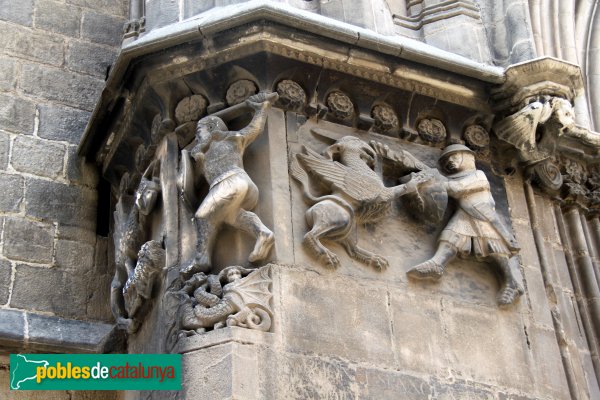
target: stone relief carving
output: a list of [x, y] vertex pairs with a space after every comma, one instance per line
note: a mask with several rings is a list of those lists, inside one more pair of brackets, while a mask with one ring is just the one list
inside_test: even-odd
[[434, 118], [427, 118], [420, 120], [417, 126], [417, 130], [420, 136], [425, 142], [434, 143], [438, 143], [443, 142], [446, 138], [446, 129], [442, 121]]
[[201, 175], [209, 185], [209, 191], [196, 210], [194, 220], [197, 232], [196, 255], [190, 264], [181, 266], [181, 273], [185, 278], [199, 272], [209, 272], [212, 267], [212, 252], [218, 234], [222, 226], [226, 224], [254, 236], [256, 240], [255, 247], [247, 259], [252, 263], [266, 259], [274, 241], [273, 234], [251, 210], [255, 207], [258, 201], [258, 189], [244, 169], [243, 156], [246, 148], [262, 133], [266, 120], [266, 112], [278, 97], [277, 93], [260, 93], [246, 99], [246, 105], [255, 110], [254, 118], [243, 130], [229, 132], [223, 120], [215, 116], [208, 116], [198, 121], [196, 132], [197, 143], [193, 148], [190, 154], [194, 161], [195, 168], [190, 165], [190, 158], [186, 151], [181, 152], [184, 174], [181, 184], [184, 197], [192, 208], [196, 205], [195, 197], [194, 175]]
[[138, 295], [145, 299], [150, 293], [139, 287], [151, 288], [154, 274], [152, 271], [164, 264], [164, 260], [158, 260], [159, 256], [164, 257], [164, 252], [161, 254], [151, 242], [146, 243], [150, 223], [149, 216], [154, 209], [161, 191], [160, 184], [156, 178], [148, 179], [147, 172], [142, 178], [135, 194], [134, 204], [128, 212], [123, 195], [118, 203], [114, 214], [115, 222], [115, 229], [113, 237], [115, 246], [115, 258], [116, 270], [111, 286], [111, 309], [116, 319], [118, 327], [132, 333], [137, 331], [141, 323], [142, 315], [137, 315], [140, 307]]
[[486, 129], [480, 125], [471, 125], [466, 128], [464, 132], [463, 137], [465, 141], [469, 147], [475, 150], [481, 150], [487, 148], [489, 145], [490, 140], [489, 135]]
[[464, 145], [455, 144], [447, 147], [440, 156], [439, 163], [446, 177], [438, 182], [447, 190], [449, 196], [457, 202], [458, 207], [439, 237], [437, 250], [432, 258], [410, 269], [407, 273], [410, 278], [437, 280], [441, 278], [447, 264], [458, 255], [463, 256], [473, 255], [478, 259], [489, 259], [499, 267], [502, 277], [502, 283], [497, 299], [499, 306], [505, 306], [511, 304], [523, 293], [523, 289], [517, 280], [510, 261], [519, 249], [516, 239], [506, 226], [500, 220], [495, 209], [495, 205], [487, 178], [483, 172], [475, 168], [474, 152]]
[[352, 118], [355, 114], [354, 105], [349, 97], [344, 93], [340, 91], [332, 91], [327, 97], [326, 102], [329, 109], [332, 114], [337, 118], [343, 120], [348, 120]]
[[388, 105], [384, 104], [380, 104], [373, 107], [371, 115], [374, 120], [374, 130], [377, 132], [384, 133], [388, 134], [398, 132], [399, 128], [399, 121], [398, 117], [393, 109]]
[[514, 146], [521, 162], [528, 166], [536, 181], [548, 190], [558, 190], [562, 185], [562, 178], [549, 159], [554, 155], [558, 144], [558, 138], [575, 127], [574, 111], [572, 105], [568, 100], [558, 97], [550, 97], [531, 102], [515, 113], [503, 119], [494, 125], [494, 130], [498, 138]]
[[175, 117], [179, 125], [189, 122], [193, 121], [197, 121], [205, 114], [208, 103], [204, 96], [196, 94], [196, 95], [189, 96], [182, 99], [177, 105], [175, 109]]
[[253, 81], [242, 79], [244, 80], [239, 80], [231, 84], [227, 91], [226, 96], [227, 105], [231, 106], [242, 103], [251, 96], [257, 93], [258, 90], [256, 85]]
[[270, 304], [272, 296], [271, 288], [272, 282], [270, 274], [270, 267], [266, 266], [254, 271], [238, 266], [231, 266], [224, 269], [217, 275], [206, 275], [202, 272], [193, 275], [179, 292], [182, 298], [181, 317], [181, 324], [184, 336], [196, 333], [201, 333], [209, 329], [218, 329], [227, 326], [236, 326], [268, 332], [271, 326], [273, 313]]
[[281, 80], [277, 85], [277, 92], [279, 95], [279, 102], [283, 107], [294, 110], [298, 110], [302, 108], [306, 103], [306, 94], [303, 88], [297, 83], [291, 80]]
[[[315, 256], [329, 268], [337, 268], [340, 264], [338, 257], [321, 243], [321, 238], [339, 242], [351, 257], [374, 267], [379, 271], [388, 267], [388, 261], [383, 257], [358, 246], [355, 232], [357, 223], [376, 223], [390, 210], [392, 200], [410, 192], [414, 192], [418, 184], [429, 180], [432, 176], [425, 171], [414, 175], [408, 183], [392, 187], [385, 187], [381, 177], [373, 170], [376, 157], [376, 151], [362, 140], [351, 136], [347, 136], [338, 140], [331, 146], [327, 148], [323, 155], [305, 147], [305, 154], [296, 154], [291, 165], [291, 174], [302, 186], [304, 198], [311, 206], [306, 212], [306, 219], [311, 229], [305, 234], [303, 243]], [[329, 195], [314, 196], [310, 191], [309, 174], [328, 188]], [[410, 154], [402, 152], [406, 160], [416, 161]]]

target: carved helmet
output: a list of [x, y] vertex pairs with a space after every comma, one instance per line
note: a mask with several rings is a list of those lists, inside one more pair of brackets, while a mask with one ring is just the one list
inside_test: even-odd
[[439, 158], [440, 162], [445, 159], [450, 155], [459, 152], [465, 152], [474, 155], [475, 153], [469, 148], [468, 147], [461, 144], [454, 144], [447, 146], [442, 152]]

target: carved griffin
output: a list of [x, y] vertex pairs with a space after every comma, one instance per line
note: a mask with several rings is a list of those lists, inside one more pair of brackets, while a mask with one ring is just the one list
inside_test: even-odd
[[[305, 199], [312, 206], [305, 212], [306, 219], [311, 228], [305, 235], [302, 243], [329, 268], [338, 268], [340, 263], [338, 257], [321, 243], [321, 238], [338, 242], [343, 245], [349, 256], [374, 267], [379, 271], [388, 267], [388, 261], [381, 256], [366, 250], [358, 246], [356, 236], [356, 223], [375, 223], [382, 219], [390, 209], [392, 200], [405, 194], [416, 190], [417, 184], [428, 180], [431, 176], [427, 170], [414, 174], [408, 183], [386, 188], [381, 177], [373, 170], [377, 152], [363, 141], [355, 137], [347, 136], [338, 140], [321, 155], [308, 148], [304, 148], [305, 154], [297, 154], [291, 165], [291, 174], [302, 186]], [[311, 192], [309, 186], [309, 174], [323, 184], [331, 194], [315, 197]], [[406, 152], [406, 157], [415, 161], [414, 172], [426, 168]]]
[[198, 273], [188, 280], [180, 292], [183, 298], [181, 313], [181, 327], [189, 334], [199, 333], [211, 328], [217, 329], [226, 326], [236, 326], [263, 331], [269, 331], [273, 315], [270, 305], [272, 294], [270, 290], [271, 285], [270, 268], [264, 267], [258, 270], [252, 270], [237, 266], [226, 267], [219, 275], [206, 275], [202, 273]]

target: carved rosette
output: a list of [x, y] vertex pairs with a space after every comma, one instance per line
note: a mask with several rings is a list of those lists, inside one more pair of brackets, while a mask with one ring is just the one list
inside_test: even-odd
[[354, 115], [354, 105], [351, 100], [347, 95], [340, 91], [332, 91], [327, 97], [327, 105], [332, 114], [337, 118], [343, 120], [347, 120], [351, 119]]
[[279, 103], [285, 108], [295, 110], [301, 110], [306, 103], [306, 94], [303, 88], [297, 83], [291, 80], [281, 80], [277, 85], [276, 91], [279, 95]]
[[426, 118], [419, 121], [417, 128], [419, 135], [424, 141], [435, 144], [443, 142], [446, 138], [447, 133], [444, 124], [440, 120], [433, 118]]
[[239, 80], [231, 84], [227, 91], [226, 96], [227, 105], [232, 106], [243, 102], [249, 97], [257, 93], [258, 89], [255, 83], [249, 80]]
[[385, 133], [390, 133], [398, 131], [399, 127], [399, 120], [397, 115], [394, 111], [391, 106], [384, 104], [374, 106], [371, 112], [371, 115], [374, 120], [374, 130], [378, 132]]
[[179, 125], [189, 122], [199, 120], [205, 114], [208, 103], [204, 96], [200, 95], [193, 95], [183, 98], [177, 105], [175, 111], [175, 117]]
[[469, 147], [475, 150], [481, 150], [488, 147], [490, 140], [489, 135], [485, 128], [480, 125], [471, 125], [466, 128], [464, 132], [463, 137], [465, 141]]

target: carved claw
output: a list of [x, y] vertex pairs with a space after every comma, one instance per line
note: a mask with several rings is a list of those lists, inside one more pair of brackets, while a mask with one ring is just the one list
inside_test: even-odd
[[249, 254], [248, 260], [252, 263], [265, 259], [268, 255], [270, 250], [274, 243], [274, 236], [272, 232], [261, 232], [258, 237], [254, 248], [250, 255]]
[[329, 251], [325, 251], [324, 253], [319, 256], [320, 261], [324, 263], [327, 268], [332, 269], [336, 269], [340, 266], [340, 262], [338, 257], [333, 253]]
[[407, 276], [411, 278], [423, 280], [425, 279], [432, 280], [439, 280], [442, 276], [445, 268], [434, 260], [428, 260], [412, 268], [407, 272]]
[[372, 257], [371, 258], [368, 263], [369, 265], [374, 267], [377, 271], [382, 271], [386, 270], [389, 266], [389, 262], [384, 258], [380, 256], [376, 255]]

